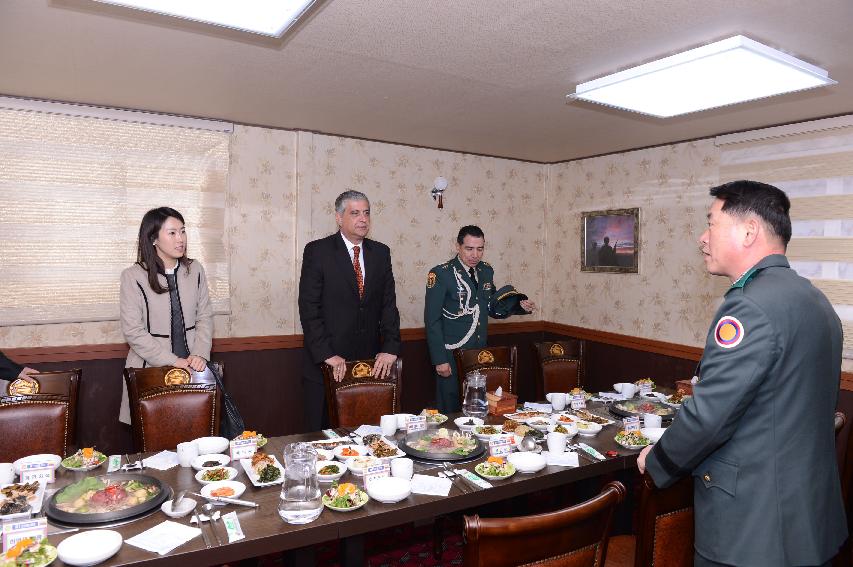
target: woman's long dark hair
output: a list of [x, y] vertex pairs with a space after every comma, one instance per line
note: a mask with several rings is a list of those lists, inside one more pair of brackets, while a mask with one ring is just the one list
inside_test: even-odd
[[[185, 224], [183, 216], [177, 210], [167, 207], [160, 207], [149, 211], [144, 214], [139, 230], [138, 243], [137, 264], [147, 271], [149, 284], [152, 290], [159, 294], [169, 292], [168, 287], [163, 287], [158, 279], [158, 274], [165, 274], [165, 267], [158, 255], [154, 243], [163, 225], [168, 218], [173, 217]], [[185, 265], [188, 273], [192, 260], [186, 257], [186, 246], [181, 264]]]

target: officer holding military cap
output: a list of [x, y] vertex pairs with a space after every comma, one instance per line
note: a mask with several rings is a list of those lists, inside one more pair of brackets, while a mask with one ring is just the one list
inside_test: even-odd
[[430, 357], [436, 373], [436, 395], [438, 409], [444, 413], [460, 411], [460, 396], [453, 353], [456, 348], [478, 348], [486, 346], [488, 317], [505, 318], [515, 314], [528, 314], [535, 309], [536, 305], [509, 285], [495, 291], [493, 267], [482, 261], [485, 243], [484, 233], [478, 226], [469, 225], [461, 228], [457, 237], [457, 256], [446, 262], [431, 269], [428, 274], [425, 302], [425, 325]]

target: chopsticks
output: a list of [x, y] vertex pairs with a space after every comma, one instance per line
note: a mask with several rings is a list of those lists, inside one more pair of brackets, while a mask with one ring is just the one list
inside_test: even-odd
[[206, 548], [211, 548], [211, 544], [207, 535], [203, 528], [201, 520], [196, 508], [193, 513], [204, 541]]

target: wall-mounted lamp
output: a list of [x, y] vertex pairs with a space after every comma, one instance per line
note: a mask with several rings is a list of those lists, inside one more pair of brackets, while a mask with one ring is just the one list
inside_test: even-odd
[[438, 176], [434, 181], [434, 186], [431, 191], [431, 195], [433, 199], [437, 201], [437, 208], [443, 209], [443, 193], [447, 187], [448, 183], [444, 177]]

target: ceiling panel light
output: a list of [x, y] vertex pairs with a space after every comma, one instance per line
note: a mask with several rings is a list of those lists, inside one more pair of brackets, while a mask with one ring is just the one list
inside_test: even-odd
[[295, 21], [313, 4], [315, 0], [134, 0], [95, 0], [103, 3], [112, 4], [175, 17], [202, 22], [234, 29], [280, 38]]
[[836, 83], [829, 78], [827, 71], [745, 37], [739, 35], [578, 85], [574, 94], [567, 95], [569, 99], [578, 99], [658, 117], [669, 117]]

